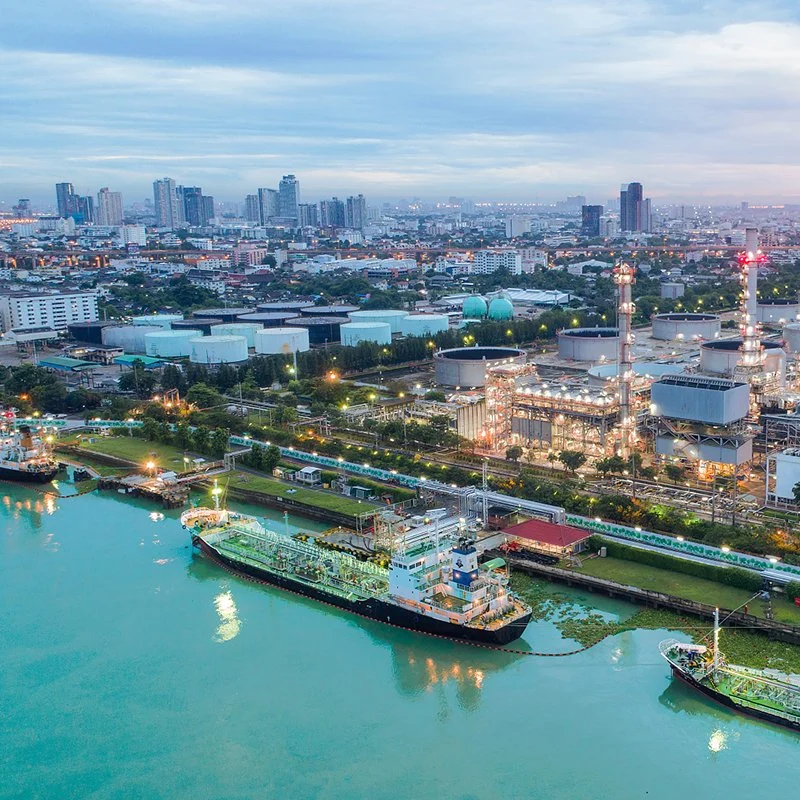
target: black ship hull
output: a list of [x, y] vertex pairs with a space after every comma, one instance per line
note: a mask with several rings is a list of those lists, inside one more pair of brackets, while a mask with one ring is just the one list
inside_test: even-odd
[[235, 573], [249, 576], [257, 580], [322, 602], [379, 622], [429, 634], [479, 644], [494, 646], [505, 645], [519, 638], [530, 620], [531, 614], [527, 614], [514, 622], [495, 630], [471, 628], [431, 618], [400, 606], [375, 598], [364, 600], [350, 600], [328, 592], [323, 587], [315, 588], [295, 579], [291, 576], [279, 574], [231, 559], [220, 553], [199, 538], [193, 536], [193, 542], [204, 555]]
[[795, 721], [771, 714], [767, 711], [763, 711], [740, 705], [728, 696], [709, 687], [699, 682], [690, 676], [685, 674], [678, 668], [671, 664], [672, 674], [688, 685], [716, 702], [742, 714], [774, 724], [789, 728], [800, 732], [800, 722]]
[[0, 465], [0, 479], [32, 483], [45, 483], [49, 482], [55, 478], [58, 472], [58, 468], [56, 465], [51, 469], [40, 471], [31, 471], [19, 470], [6, 467]]

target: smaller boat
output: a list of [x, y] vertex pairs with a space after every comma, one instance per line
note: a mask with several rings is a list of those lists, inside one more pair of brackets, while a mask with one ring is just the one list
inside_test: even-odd
[[713, 643], [709, 646], [691, 643], [683, 643], [673, 639], [662, 641], [659, 646], [660, 653], [670, 665], [673, 675], [717, 702], [746, 715], [800, 731], [800, 676], [784, 674], [776, 670], [758, 670], [728, 663], [719, 649], [720, 622], [718, 608], [715, 613]]

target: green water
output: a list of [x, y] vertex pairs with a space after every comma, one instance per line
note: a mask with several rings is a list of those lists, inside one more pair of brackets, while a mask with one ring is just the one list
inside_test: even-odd
[[[672, 682], [655, 649], [664, 632], [635, 632], [612, 638], [583, 654], [564, 659], [522, 657], [451, 644], [372, 623], [295, 596], [241, 581], [193, 555], [174, 511], [161, 518], [153, 505], [106, 493], [66, 498], [46, 506], [34, 490], [4, 486], [0, 495], [0, 789], [1, 798], [429, 798], [614, 798], [703, 798], [798, 797], [799, 735], [733, 715]], [[524, 640], [535, 650], [570, 650], [550, 622], [530, 625]], [[316, 530], [322, 526], [290, 517], [292, 529]], [[623, 604], [601, 605], [608, 615], [629, 613]]]

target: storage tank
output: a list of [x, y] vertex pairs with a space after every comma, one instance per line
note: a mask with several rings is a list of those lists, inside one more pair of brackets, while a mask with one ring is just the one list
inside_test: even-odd
[[362, 342], [370, 342], [380, 344], [390, 344], [392, 339], [391, 325], [387, 322], [368, 322], [361, 321], [342, 324], [340, 328], [341, 340], [342, 345], [347, 346], [356, 346]]
[[145, 353], [149, 356], [167, 358], [173, 358], [189, 356], [192, 350], [191, 341], [203, 335], [199, 330], [157, 330], [145, 334]]
[[559, 331], [557, 335], [559, 356], [564, 359], [593, 362], [617, 360], [619, 345], [619, 332], [617, 328], [610, 328], [597, 327], [593, 328], [576, 328]]
[[183, 314], [152, 314], [133, 317], [132, 321], [134, 325], [151, 326], [158, 327], [167, 330], [171, 329], [171, 323], [177, 321], [183, 320]]
[[359, 306], [340, 304], [335, 305], [321, 306], [312, 305], [300, 309], [300, 316], [345, 316], [359, 310]]
[[[701, 343], [699, 368], [701, 372], [717, 375], [733, 376], [741, 356], [740, 350], [742, 345], [742, 340], [737, 338]], [[785, 354], [779, 343], [761, 341], [765, 352], [764, 373], [779, 373], [785, 375]]]
[[800, 304], [795, 300], [787, 298], [771, 298], [773, 299], [759, 300], [756, 311], [758, 321], [765, 324], [781, 324], [793, 322], [797, 320], [800, 313]]
[[311, 345], [321, 345], [334, 342], [339, 342], [340, 338], [340, 326], [349, 322], [348, 317], [312, 317], [297, 317], [287, 320], [287, 327], [302, 327], [307, 329]]
[[486, 301], [481, 295], [471, 295], [464, 300], [462, 307], [462, 315], [464, 319], [485, 319], [488, 313], [488, 306]]
[[287, 310], [283, 311], [265, 312], [261, 311], [237, 316], [237, 322], [254, 323], [263, 328], [272, 327], [283, 327], [288, 319], [291, 319], [297, 315], [295, 311]]
[[488, 318], [495, 321], [503, 321], [512, 320], [514, 315], [513, 305], [509, 299], [501, 296], [491, 300], [488, 310]]
[[783, 327], [784, 348], [787, 352], [795, 354], [800, 353], [800, 323], [789, 323]]
[[111, 347], [118, 347], [123, 349], [126, 353], [135, 354], [145, 354], [145, 335], [153, 330], [147, 326], [120, 325], [103, 327], [101, 335], [103, 345]]
[[210, 335], [212, 325], [223, 323], [220, 318], [193, 318], [191, 319], [186, 319], [174, 322], [171, 325], [172, 330], [197, 330], [201, 331], [203, 335]]
[[435, 381], [438, 385], [468, 388], [481, 387], [485, 385], [487, 368], [498, 366], [502, 364], [524, 364], [527, 359], [525, 351], [516, 348], [494, 347], [466, 347], [441, 350], [434, 354]]
[[430, 336], [449, 330], [449, 316], [441, 314], [409, 314], [400, 321], [400, 325], [401, 333], [405, 336]]
[[308, 329], [300, 327], [282, 327], [258, 330], [255, 335], [255, 349], [257, 354], [288, 354], [308, 351], [310, 346]]
[[348, 316], [352, 322], [380, 322], [390, 324], [392, 333], [399, 333], [401, 330], [401, 321], [410, 314], [408, 311], [395, 309], [387, 309], [383, 310], [372, 309], [368, 310], [361, 310], [348, 313]]
[[242, 336], [246, 339], [248, 348], [253, 348], [255, 345], [255, 335], [256, 331], [261, 330], [262, 326], [256, 323], [235, 322], [233, 323], [226, 323], [216, 324], [211, 326], [211, 335], [216, 336], [227, 335]]
[[282, 300], [280, 301], [269, 301], [257, 304], [257, 310], [261, 312], [282, 312], [289, 311], [296, 312], [292, 315], [296, 317], [298, 312], [303, 309], [314, 305], [313, 301], [303, 300]]
[[232, 335], [211, 335], [192, 338], [191, 343], [191, 349], [190, 358], [191, 362], [201, 364], [226, 364], [243, 362], [247, 360], [248, 354], [247, 340], [244, 336]]
[[685, 292], [685, 284], [674, 282], [666, 282], [661, 284], [660, 297], [666, 299], [677, 299], [684, 296]]
[[253, 308], [240, 307], [238, 308], [217, 308], [203, 309], [193, 312], [193, 318], [216, 318], [223, 322], [234, 322], [238, 316], [252, 312]]
[[652, 318], [652, 337], [661, 340], [675, 340], [692, 341], [702, 339], [706, 340], [718, 338], [721, 327], [720, 317], [716, 315], [707, 313], [675, 313], [655, 314]]
[[800, 449], [792, 448], [782, 451], [774, 456], [775, 464], [775, 497], [778, 501], [795, 503], [794, 488], [800, 480]]

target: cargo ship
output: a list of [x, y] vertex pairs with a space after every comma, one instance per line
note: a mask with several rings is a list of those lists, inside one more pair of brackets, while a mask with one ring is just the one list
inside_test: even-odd
[[719, 648], [719, 613], [717, 609], [715, 616], [713, 644], [709, 646], [691, 643], [683, 643], [673, 639], [662, 641], [659, 646], [660, 653], [670, 665], [673, 675], [717, 702], [741, 713], [769, 722], [800, 731], [800, 676], [787, 675], [776, 670], [757, 670], [727, 663]]
[[191, 533], [192, 543], [203, 555], [233, 571], [374, 620], [415, 631], [492, 646], [502, 646], [520, 637], [531, 618], [531, 608], [510, 590], [506, 563], [499, 558], [480, 566], [474, 542], [466, 536], [443, 536], [396, 546], [387, 568], [317, 542], [311, 537], [291, 537], [265, 528], [256, 518], [218, 507], [219, 488], [215, 488], [215, 508], [195, 508], [182, 513], [181, 523]]
[[58, 463], [50, 454], [46, 444], [38, 437], [33, 436], [30, 426], [24, 425], [16, 429], [14, 412], [5, 412], [0, 427], [0, 479], [45, 483], [51, 481], [58, 473]]

